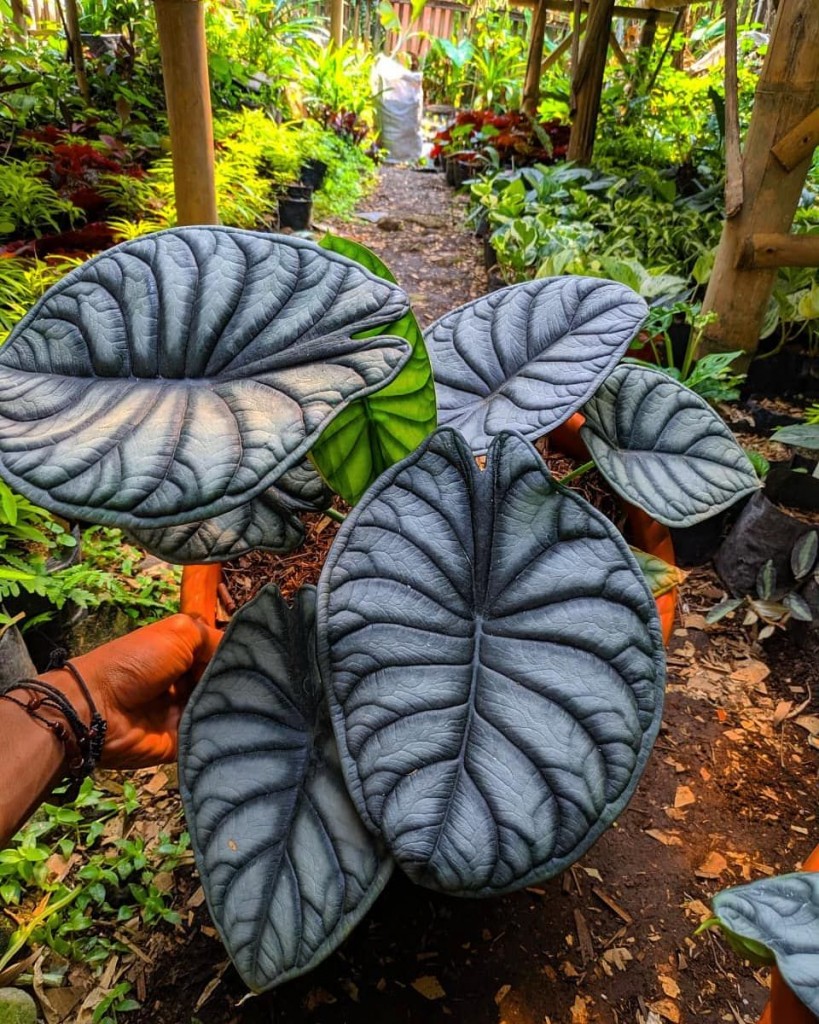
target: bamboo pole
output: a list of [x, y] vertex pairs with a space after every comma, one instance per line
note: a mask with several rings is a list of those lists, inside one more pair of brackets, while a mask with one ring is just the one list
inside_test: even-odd
[[790, 171], [805, 159], [810, 156], [819, 143], [819, 107], [816, 107], [812, 112], [781, 139], [772, 149], [772, 152], [785, 171]]
[[79, 91], [86, 103], [90, 102], [90, 91], [85, 66], [79, 23], [79, 18], [76, 0], [64, 0], [61, 9], [64, 19], [64, 24], [71, 58]]
[[725, 70], [724, 74], [725, 110], [725, 150], [726, 170], [725, 193], [725, 218], [733, 218], [742, 210], [744, 189], [739, 120], [737, 62], [737, 0], [725, 0], [724, 10], [725, 18]]
[[[612, 14], [613, 18], [620, 18], [632, 21], [644, 21], [653, 15], [649, 9], [615, 5]], [[549, 11], [567, 13], [573, 13], [574, 0], [547, 0], [545, 8]], [[660, 9], [657, 14], [658, 24], [673, 24], [677, 18], [672, 10]], [[513, 6], [535, 9], [538, 4], [539, 0], [511, 0]], [[590, 5], [589, 0], [581, 0], [584, 13], [588, 12]]]
[[543, 55], [547, 10], [545, 0], [539, 0], [532, 19], [531, 32], [523, 95], [522, 108], [525, 113], [531, 116], [536, 114], [540, 99], [540, 86], [541, 66], [543, 62]]
[[744, 242], [738, 257], [737, 266], [743, 269], [752, 269], [790, 267], [819, 267], [819, 234], [760, 233], [749, 236]]
[[157, 20], [167, 107], [170, 126], [177, 218], [178, 225], [213, 224], [218, 222], [216, 202], [212, 121], [205, 35], [204, 4], [199, 0], [154, 0]]
[[573, 106], [571, 135], [566, 159], [588, 165], [593, 154], [594, 140], [601, 99], [606, 60], [615, 0], [596, 0], [589, 12], [584, 45], [572, 81]]
[[344, 0], [331, 0], [330, 5], [330, 35], [332, 44], [337, 47], [343, 46], [344, 24]]
[[739, 215], [725, 221], [702, 311], [717, 313], [716, 320], [704, 330], [697, 355], [713, 352], [742, 350], [750, 357], [758, 346], [759, 334], [776, 276], [775, 268], [747, 269], [739, 266], [741, 253], [749, 235], [788, 233], [790, 229], [810, 164], [809, 154], [789, 171], [782, 166], [771, 150], [806, 119], [819, 103], [819, 4], [814, 0], [781, 0], [764, 64], [757, 87], [752, 116], [745, 143], [743, 165], [745, 201]]
[[26, 10], [23, 0], [11, 0], [12, 21], [15, 27], [15, 33], [21, 37], [25, 37], [28, 33]]

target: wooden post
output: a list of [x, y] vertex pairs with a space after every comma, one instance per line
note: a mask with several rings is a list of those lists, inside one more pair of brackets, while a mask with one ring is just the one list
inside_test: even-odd
[[640, 36], [639, 43], [635, 59], [635, 74], [630, 93], [638, 93], [648, 73], [657, 32], [658, 18], [656, 10], [650, 10], [649, 17], [643, 24]]
[[532, 19], [531, 32], [522, 104], [523, 111], [530, 116], [536, 116], [540, 98], [540, 85], [541, 67], [543, 60], [544, 39], [547, 13], [546, 0], [539, 0]]
[[793, 131], [800, 128], [819, 103], [819, 4], [814, 0], [781, 0], [766, 58], [757, 87], [752, 116], [745, 143], [743, 160], [744, 204], [738, 215], [726, 220], [703, 305], [703, 312], [715, 312], [718, 319], [705, 329], [697, 355], [742, 349], [750, 357], [757, 349], [759, 334], [776, 276], [776, 269], [740, 266], [750, 236], [786, 234], [790, 229], [811, 161], [810, 152], [796, 150], [802, 159], [788, 170], [777, 159], [774, 148], [785, 144]]
[[79, 18], [76, 0], [64, 0], [64, 9], [65, 29], [70, 53], [79, 90], [86, 103], [90, 102], [90, 92], [85, 67], [79, 23]]
[[12, 19], [15, 27], [15, 33], [21, 37], [25, 37], [28, 33], [26, 10], [23, 0], [11, 0]]
[[339, 47], [343, 46], [344, 24], [344, 0], [330, 0], [330, 32], [331, 42], [334, 46]]
[[744, 188], [741, 152], [738, 97], [737, 56], [738, 39], [737, 30], [737, 0], [725, 0], [724, 8], [725, 22], [725, 61], [724, 84], [725, 102], [724, 108], [725, 130], [725, 161], [726, 165], [725, 198], [725, 215], [728, 220], [737, 215], [741, 210], [744, 200]]
[[217, 224], [212, 121], [205, 35], [204, 4], [199, 0], [154, 0], [157, 21], [171, 140], [178, 225]]
[[567, 159], [582, 164], [590, 163], [593, 152], [595, 132], [600, 105], [608, 46], [615, 3], [611, 0], [595, 0], [589, 11], [584, 45], [572, 81], [573, 109], [572, 126]]

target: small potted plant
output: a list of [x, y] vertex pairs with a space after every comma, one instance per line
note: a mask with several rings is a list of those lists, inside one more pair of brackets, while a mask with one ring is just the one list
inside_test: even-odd
[[758, 487], [752, 467], [715, 412], [682, 385], [653, 370], [618, 364], [646, 314], [645, 302], [623, 285], [591, 278], [545, 279], [497, 291], [445, 315], [422, 335], [402, 291], [373, 253], [332, 237], [321, 247], [300, 239], [221, 228], [181, 228], [128, 242], [82, 266], [43, 297], [16, 328], [0, 353], [0, 475], [11, 486], [59, 514], [123, 527], [149, 550], [182, 563], [211, 563], [185, 577], [182, 607], [207, 610], [219, 562], [256, 546], [288, 551], [304, 540], [300, 511], [326, 508], [333, 490], [354, 507], [337, 533], [316, 588], [302, 588], [290, 606], [273, 585], [238, 612], [186, 712], [180, 735], [180, 783], [195, 854], [213, 920], [247, 985], [261, 992], [309, 970], [337, 947], [366, 913], [396, 866], [421, 886], [480, 899], [513, 891], [558, 874], [584, 853], [627, 806], [660, 727], [664, 685], [663, 631], [656, 602], [639, 561], [615, 526], [568, 485], [585, 467], [556, 481], [533, 444], [582, 410], [581, 439], [613, 490], [659, 523], [685, 524], [713, 514]]

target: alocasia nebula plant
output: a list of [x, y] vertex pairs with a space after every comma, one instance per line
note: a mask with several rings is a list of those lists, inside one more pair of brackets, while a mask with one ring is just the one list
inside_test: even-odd
[[715, 413], [676, 381], [619, 362], [647, 311], [641, 299], [621, 284], [586, 278], [546, 279], [504, 289], [446, 315], [422, 335], [400, 290], [374, 255], [353, 243], [328, 237], [323, 248], [306, 241], [221, 228], [182, 228], [123, 244], [78, 269], [43, 297], [0, 349], [0, 475], [12, 486], [59, 514], [124, 527], [148, 548], [176, 561], [220, 561], [257, 546], [287, 551], [304, 539], [299, 511], [327, 508], [334, 490], [356, 506], [340, 529], [315, 590], [303, 588], [290, 608], [273, 586], [237, 613], [187, 709], [180, 735], [180, 780], [190, 831], [211, 914], [247, 985], [260, 992], [308, 970], [339, 945], [376, 899], [395, 864], [421, 885], [468, 898], [506, 893], [556, 875], [579, 857], [624, 808], [639, 780], [660, 725], [664, 676], [663, 642], [655, 603], [639, 563], [614, 526], [580, 496], [554, 479], [531, 442], [583, 410], [588, 449], [616, 492], [664, 522], [683, 525], [711, 515], [758, 486], [752, 468]]

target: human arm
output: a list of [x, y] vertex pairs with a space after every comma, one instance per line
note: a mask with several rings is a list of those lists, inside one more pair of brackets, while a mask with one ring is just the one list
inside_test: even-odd
[[[179, 614], [142, 628], [71, 660], [87, 686], [97, 710], [108, 725], [99, 765], [110, 768], [140, 768], [172, 760], [176, 755], [178, 725], [187, 699], [222, 635], [198, 619]], [[0, 765], [0, 845], [1, 849], [66, 771], [66, 749], [56, 735], [12, 700], [0, 699], [0, 737], [4, 749]], [[65, 695], [86, 726], [91, 722], [91, 710], [79, 684], [67, 669], [59, 669], [36, 677]], [[25, 689], [14, 689], [9, 695], [26, 703], [28, 695]], [[49, 719], [61, 720], [57, 712], [42, 711]]]

